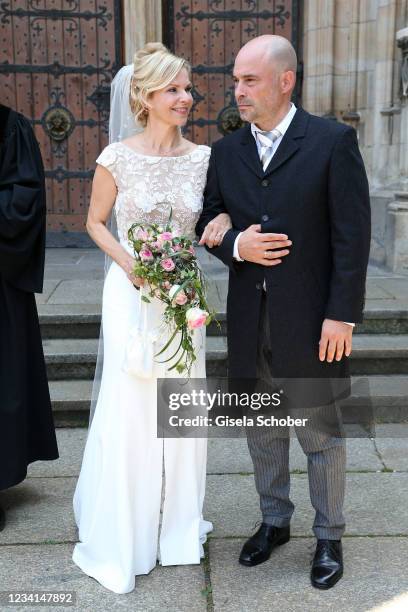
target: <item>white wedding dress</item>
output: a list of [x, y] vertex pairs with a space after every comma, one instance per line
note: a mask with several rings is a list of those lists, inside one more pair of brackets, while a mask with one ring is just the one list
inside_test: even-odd
[[[164, 306], [155, 298], [147, 306], [140, 298], [141, 292], [135, 289], [123, 270], [113, 261], [104, 283], [102, 314], [104, 341], [104, 363], [100, 390], [85, 449], [82, 466], [73, 501], [80, 542], [75, 547], [72, 560], [86, 573], [115, 593], [127, 593], [135, 588], [135, 575], [150, 573], [158, 560], [164, 565], [197, 564], [203, 555], [203, 544], [213, 525], [201, 517], [205, 489], [207, 440], [203, 438], [157, 438], [156, 377], [180, 376], [167, 370], [168, 365], [155, 363], [153, 377], [146, 379], [127, 374], [122, 367], [130, 331], [138, 324], [142, 305], [146, 308], [148, 330], [155, 330], [160, 324]], [[118, 192], [114, 207], [121, 244], [131, 253], [127, 240], [127, 230], [133, 222], [165, 224], [172, 206], [172, 227], [177, 232], [195, 238], [194, 228], [201, 210], [210, 148], [201, 144], [188, 154], [176, 158], [141, 155], [120, 141], [107, 146], [96, 161], [108, 169], [114, 177]], [[195, 330], [194, 343], [197, 356], [191, 371], [191, 378], [205, 378], [205, 328]]]

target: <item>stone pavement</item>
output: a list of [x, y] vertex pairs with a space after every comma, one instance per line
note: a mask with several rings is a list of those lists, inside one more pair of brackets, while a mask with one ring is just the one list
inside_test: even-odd
[[[289, 543], [275, 551], [268, 562], [252, 569], [239, 566], [237, 559], [241, 547], [259, 519], [259, 507], [252, 474], [252, 465], [244, 439], [209, 439], [208, 473], [205, 517], [213, 522], [214, 530], [206, 547], [206, 557], [199, 566], [157, 567], [147, 576], [137, 577], [136, 590], [128, 595], [115, 595], [84, 574], [72, 563], [71, 556], [77, 533], [72, 508], [72, 497], [80, 466], [87, 430], [79, 427], [57, 429], [61, 458], [53, 462], [36, 462], [30, 466], [28, 477], [22, 484], [0, 493], [0, 501], [8, 510], [8, 525], [0, 535], [0, 590], [73, 590], [77, 596], [76, 607], [66, 608], [81, 611], [127, 610], [149, 612], [162, 611], [271, 612], [279, 609], [285, 612], [362, 612], [408, 610], [408, 423], [376, 425], [376, 439], [348, 439], [347, 491], [345, 508], [347, 529], [344, 539], [345, 575], [338, 585], [328, 592], [317, 591], [309, 584], [309, 572], [314, 543], [312, 531], [313, 512], [309, 498], [305, 458], [296, 439], [291, 440], [291, 495], [296, 507], [292, 523], [292, 537]], [[99, 313], [103, 278], [103, 257], [97, 249], [48, 249], [44, 293], [37, 298], [40, 315], [54, 314]], [[403, 326], [408, 304], [408, 278], [369, 266], [366, 307], [375, 310], [398, 312]], [[199, 254], [205, 270], [211, 278], [211, 302], [218, 312], [223, 312], [227, 288], [225, 268], [201, 249]], [[53, 608], [35, 607], [45, 611]], [[10, 608], [0, 605], [0, 611]]]
[[113, 609], [146, 612], [188, 612], [192, 611], [241, 612], [257, 611], [310, 612], [326, 611], [341, 612], [408, 610], [408, 425], [377, 425], [377, 438], [348, 440], [347, 491], [345, 509], [348, 530], [344, 538], [345, 576], [330, 592], [319, 592], [310, 585], [308, 576], [314, 545], [311, 529], [313, 513], [308, 494], [305, 458], [296, 439], [291, 440], [291, 495], [296, 507], [292, 523], [292, 537], [289, 543], [275, 551], [268, 562], [254, 568], [241, 567], [237, 561], [241, 546], [259, 519], [258, 501], [254, 486], [251, 463], [245, 439], [209, 439], [208, 473], [205, 517], [213, 522], [214, 530], [206, 547], [206, 557], [199, 566], [157, 567], [147, 576], [136, 577], [136, 590], [126, 595], [113, 594], [82, 573], [70, 559], [77, 534], [72, 508], [72, 498], [86, 438], [86, 428], [63, 428], [57, 430], [61, 459], [53, 462], [36, 462], [30, 466], [28, 477], [22, 484], [0, 493], [1, 502], [8, 508], [8, 525], [0, 535], [0, 591], [25, 589], [75, 591], [78, 599], [74, 610], [98, 612]]
[[[47, 249], [44, 293], [36, 297], [40, 312], [52, 313], [53, 311], [62, 312], [66, 309], [93, 312], [100, 309], [103, 281], [103, 254], [97, 249]], [[399, 309], [407, 309], [408, 301], [408, 275], [397, 275], [375, 266], [369, 266], [367, 285], [366, 308]], [[200, 247], [198, 253], [204, 271], [211, 280], [210, 287], [210, 300], [218, 312], [224, 312], [227, 289], [227, 269], [223, 264]]]

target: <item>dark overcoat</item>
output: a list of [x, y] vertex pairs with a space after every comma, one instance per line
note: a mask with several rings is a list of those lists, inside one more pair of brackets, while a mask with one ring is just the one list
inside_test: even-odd
[[[272, 351], [272, 372], [278, 378], [349, 378], [348, 357], [331, 363], [319, 361], [319, 342], [323, 320], [328, 319], [358, 323], [362, 321], [365, 298], [365, 287], [370, 241], [370, 206], [368, 182], [354, 129], [343, 124], [314, 116], [299, 107], [268, 167], [263, 171], [254, 138], [249, 125], [215, 142], [212, 147], [202, 213], [195, 229], [200, 237], [207, 223], [221, 212], [227, 212], [231, 217], [233, 227], [226, 234], [221, 245], [208, 250], [230, 267], [227, 309], [229, 376], [235, 378], [256, 377], [257, 335], [263, 283], [265, 279]], [[260, 224], [263, 232], [285, 233], [293, 243], [289, 254], [275, 267], [267, 267], [249, 262], [236, 262], [233, 258], [233, 247], [236, 235], [253, 224]]]

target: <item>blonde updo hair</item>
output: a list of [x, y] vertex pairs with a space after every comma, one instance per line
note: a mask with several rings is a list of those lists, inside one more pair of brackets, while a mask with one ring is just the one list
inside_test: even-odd
[[149, 95], [155, 91], [162, 89], [169, 85], [184, 67], [187, 71], [191, 79], [191, 66], [188, 61], [171, 53], [162, 43], [155, 42], [147, 44], [133, 56], [134, 71], [131, 79], [130, 92], [130, 106], [135, 119], [142, 127], [146, 127], [148, 115], [147, 104], [147, 99]]

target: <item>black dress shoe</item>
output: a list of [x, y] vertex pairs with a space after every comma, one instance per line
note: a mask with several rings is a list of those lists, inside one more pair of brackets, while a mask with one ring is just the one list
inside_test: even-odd
[[239, 563], [246, 566], [255, 566], [268, 560], [274, 548], [289, 541], [290, 537], [290, 530], [289, 526], [280, 528], [262, 523], [257, 533], [247, 540], [242, 549], [239, 559]]
[[339, 581], [343, 574], [342, 544], [340, 540], [331, 540], [319, 539], [317, 542], [316, 550], [312, 564], [311, 575], [311, 582], [313, 586], [319, 589], [328, 589], [332, 587]]
[[6, 522], [6, 518], [5, 511], [0, 505], [0, 532], [4, 530]]

